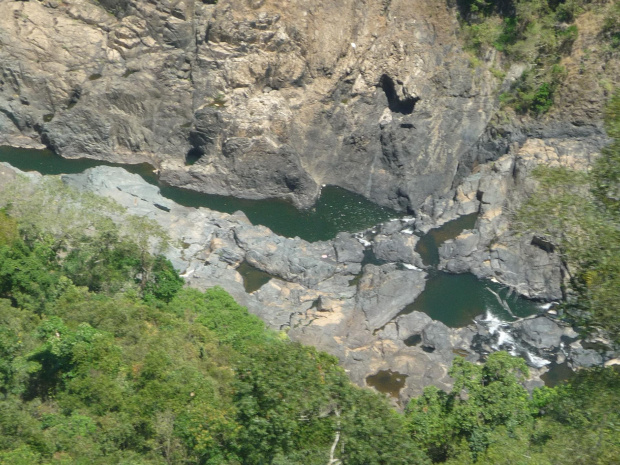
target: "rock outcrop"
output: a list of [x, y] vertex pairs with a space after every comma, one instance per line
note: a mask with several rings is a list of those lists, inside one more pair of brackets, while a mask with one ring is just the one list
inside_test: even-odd
[[[398, 238], [412, 227], [411, 220], [405, 219], [387, 222], [372, 229], [378, 241], [362, 246], [358, 234], [340, 233], [335, 240], [311, 243], [277, 236], [263, 226], [253, 226], [241, 212], [230, 215], [201, 208], [197, 209], [180, 206], [160, 195], [156, 187], [147, 184], [137, 175], [130, 174], [120, 168], [98, 167], [76, 175], [63, 175], [64, 182], [74, 187], [112, 198], [133, 213], [153, 218], [170, 233], [173, 245], [167, 254], [189, 285], [203, 289], [219, 284], [273, 328], [286, 331], [291, 339], [325, 350], [338, 357], [354, 382], [365, 386], [367, 377], [385, 369], [408, 376], [399, 396], [402, 404], [431, 384], [447, 389], [452, 383], [447, 373], [454, 357], [461, 356], [476, 361], [490, 351], [508, 347], [495, 347], [484, 325], [450, 328], [421, 312], [401, 313], [425, 288], [426, 272], [405, 261], [364, 265], [364, 250], [370, 250], [394, 235]], [[581, 346], [573, 330], [545, 317], [520, 321], [508, 326], [516, 341], [515, 345], [538, 357], [556, 360], [561, 352], [575, 367], [601, 364], [613, 354], [604, 355]], [[239, 267], [243, 262], [272, 275], [271, 279], [257, 290], [247, 293]], [[422, 261], [413, 246], [403, 256], [412, 256], [411, 262]], [[536, 376], [545, 371], [534, 369]]]
[[[197, 209], [180, 206], [160, 195], [157, 187], [148, 184], [139, 176], [120, 169], [101, 166], [79, 174], [62, 176], [64, 182], [72, 187], [112, 198], [133, 213], [153, 219], [169, 232], [173, 246], [165, 253], [191, 286], [203, 289], [217, 285], [222, 286], [239, 302], [273, 328], [286, 331], [293, 340], [312, 345], [338, 356], [354, 381], [364, 386], [366, 378], [379, 370], [391, 368], [410, 375], [402, 392], [403, 400], [420, 393], [427, 384], [450, 385], [447, 369], [455, 355], [451, 350], [454, 344], [466, 351], [473, 334], [472, 330], [453, 330], [417, 312], [424, 323], [414, 327], [407, 323], [413, 316], [398, 316], [404, 307], [415, 300], [424, 288], [426, 273], [407, 262], [362, 265], [365, 249], [372, 250], [373, 244], [364, 247], [354, 233], [341, 233], [335, 240], [310, 243], [298, 238], [292, 239], [275, 235], [266, 226], [253, 226], [241, 212], [231, 215], [201, 208]], [[253, 292], [246, 292], [239, 269], [243, 262], [272, 276], [271, 280]], [[376, 234], [385, 238], [388, 232], [399, 234], [402, 229], [410, 227], [408, 220], [396, 220], [375, 228]], [[416, 332], [425, 332], [425, 347], [408, 346], [404, 341]], [[441, 337], [429, 330], [438, 324], [448, 338], [438, 346]], [[413, 242], [405, 255], [417, 262], [421, 260], [415, 251]], [[434, 343], [438, 350], [431, 353], [427, 350]], [[474, 352], [467, 352], [474, 359], [478, 358]]]
[[461, 158], [478, 141], [494, 111], [496, 82], [483, 67], [474, 68], [456, 37], [456, 13], [442, 1], [370, 0], [275, 2], [236, 0], [205, 2], [198, 0], [108, 0], [96, 3], [89, 0], [0, 2], [0, 15], [5, 18], [0, 35], [0, 125], [3, 143], [29, 145], [42, 142], [64, 157], [89, 157], [129, 163], [145, 160], [159, 167], [164, 182], [205, 192], [253, 198], [286, 197], [303, 207], [313, 203], [322, 184], [335, 184], [359, 193], [381, 204], [404, 210], [417, 205], [429, 194], [449, 190]]

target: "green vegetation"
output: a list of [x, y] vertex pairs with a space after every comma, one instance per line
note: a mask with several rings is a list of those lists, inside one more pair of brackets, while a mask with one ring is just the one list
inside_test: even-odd
[[554, 244], [564, 263], [564, 272], [567, 278], [567, 297], [564, 307], [570, 317], [587, 329], [604, 329], [616, 342], [620, 342], [620, 114], [620, 92], [616, 91], [609, 104], [606, 113], [606, 130], [613, 141], [603, 152], [589, 173], [560, 168], [538, 167], [534, 173], [539, 182], [539, 188], [517, 214], [520, 230], [534, 231]]
[[434, 388], [427, 388], [421, 397], [410, 402], [406, 414], [411, 433], [435, 462], [444, 462], [451, 465], [480, 464], [488, 465], [529, 464], [545, 465], [558, 464], [614, 464], [620, 452], [620, 436], [618, 429], [620, 413], [615, 406], [620, 399], [620, 375], [612, 370], [581, 371], [571, 384], [562, 385], [554, 389], [547, 388], [535, 389], [531, 397], [521, 383], [527, 371], [524, 361], [499, 352], [490, 355], [485, 365], [478, 366], [457, 358], [449, 374], [455, 378], [455, 385], [449, 394]]
[[613, 48], [620, 48], [620, 3], [613, 2], [613, 4], [607, 13], [602, 31], [604, 36], [610, 43]]
[[[345, 464], [423, 464], [428, 461], [406, 431], [404, 418], [392, 410], [381, 395], [352, 386], [335, 358], [289, 341], [284, 334], [271, 331], [218, 287], [205, 292], [181, 288], [182, 281], [164, 257], [148, 252], [164, 250], [168, 238], [154, 223], [128, 215], [116, 205], [88, 194], [80, 194], [53, 180], [33, 185], [23, 182], [0, 187], [0, 203], [7, 206], [0, 214], [0, 427], [0, 464], [326, 464], [331, 456]], [[122, 220], [119, 227], [109, 219], [111, 214]]]
[[[573, 21], [590, 6], [589, 0], [457, 0], [461, 20], [462, 30], [467, 47], [474, 53], [482, 56], [490, 47], [502, 52], [506, 64], [513, 63], [523, 63], [527, 68], [509, 90], [500, 96], [500, 102], [513, 108], [517, 113], [537, 116], [545, 113], [552, 107], [556, 90], [565, 78], [566, 72], [560, 63], [563, 56], [570, 54], [572, 46], [578, 36], [578, 29]], [[608, 8], [609, 12], [602, 34], [613, 44], [620, 41], [620, 11], [615, 5]]]

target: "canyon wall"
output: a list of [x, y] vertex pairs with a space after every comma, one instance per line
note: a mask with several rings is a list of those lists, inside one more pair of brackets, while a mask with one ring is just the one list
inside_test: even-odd
[[286, 197], [300, 206], [309, 206], [316, 198], [322, 184], [334, 184], [362, 194], [383, 205], [402, 210], [416, 208], [429, 194], [446, 192], [452, 185], [461, 161], [475, 145], [495, 112], [497, 81], [484, 66], [475, 66], [459, 42], [456, 12], [443, 1], [371, 0], [304, 1], [222, 0], [215, 5], [195, 0], [68, 0], [1, 2], [0, 15], [4, 18], [0, 36], [0, 143], [25, 146], [43, 143], [65, 157], [89, 157], [130, 163], [146, 160], [160, 168], [162, 181], [205, 192], [253, 198]]

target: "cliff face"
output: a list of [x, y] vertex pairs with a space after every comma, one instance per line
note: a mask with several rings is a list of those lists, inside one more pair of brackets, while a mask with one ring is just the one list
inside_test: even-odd
[[160, 167], [163, 181], [201, 191], [247, 197], [286, 197], [305, 207], [313, 202], [322, 184], [335, 184], [360, 193], [377, 202], [399, 209], [416, 207], [430, 194], [449, 190], [462, 158], [482, 135], [495, 109], [496, 80], [483, 67], [473, 68], [456, 37], [458, 27], [455, 14], [443, 0], [370, 0], [306, 1], [222, 0], [215, 5], [192, 0], [107, 0], [96, 3], [88, 0], [1, 2], [0, 59], [2, 78], [0, 97], [0, 126], [4, 143], [28, 145], [22, 135], [41, 141], [66, 157], [84, 156], [126, 162], [149, 161]]

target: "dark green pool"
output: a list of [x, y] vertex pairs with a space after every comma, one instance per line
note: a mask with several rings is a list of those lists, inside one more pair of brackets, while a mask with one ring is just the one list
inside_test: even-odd
[[48, 150], [41, 150], [17, 148], [0, 146], [0, 162], [6, 162], [23, 171], [36, 171], [42, 174], [49, 175], [69, 174], [80, 173], [89, 168], [100, 166], [108, 166], [121, 167], [132, 173], [138, 174], [149, 183], [156, 185], [158, 182], [152, 166], [146, 163], [136, 164], [132, 165], [111, 163], [103, 161], [84, 158], [76, 159], [66, 159], [59, 156]]
[[274, 277], [269, 274], [252, 266], [244, 260], [236, 269], [239, 274], [241, 274], [244, 284], [244, 288], [247, 293], [252, 293], [260, 288]]
[[[479, 279], [471, 273], [453, 274], [439, 271], [434, 268], [429, 271], [428, 279], [424, 290], [413, 303], [404, 308], [401, 314], [407, 314], [417, 310], [426, 313], [432, 318], [442, 322], [450, 327], [462, 327], [471, 324], [476, 316], [483, 315], [488, 311], [502, 320], [509, 321], [513, 319], [495, 294], [506, 303], [515, 316], [521, 317], [538, 313], [538, 303], [518, 296], [499, 284], [489, 281]], [[436, 267], [439, 263], [439, 247], [444, 241], [455, 238], [464, 230], [474, 228], [477, 218], [477, 212], [458, 218], [430, 231], [420, 239], [416, 247], [426, 265]]]
[[456, 274], [451, 274], [439, 271], [431, 271], [424, 290], [413, 303], [404, 308], [401, 314], [406, 314], [416, 310], [426, 313], [432, 318], [442, 322], [450, 327], [462, 327], [471, 324], [476, 316], [483, 315], [488, 311], [502, 320], [511, 321], [511, 316], [498, 301], [496, 296], [489, 291], [488, 288], [499, 294], [502, 299], [506, 301], [514, 315], [522, 317], [538, 313], [538, 306], [535, 302], [517, 296], [513, 293], [510, 297], [506, 297], [509, 291], [505, 287], [493, 282], [479, 279], [470, 273]]
[[540, 377], [544, 382], [546, 386], [550, 387], [554, 387], [558, 385], [571, 380], [575, 376], [575, 372], [570, 368], [566, 362], [561, 364], [553, 363], [549, 366], [549, 370]]
[[[359, 231], [400, 215], [397, 212], [377, 205], [359, 195], [338, 187], [328, 186], [323, 189], [320, 197], [314, 207], [306, 210], [298, 210], [291, 203], [281, 200], [249, 200], [226, 196], [204, 194], [194, 191], [165, 186], [161, 186], [162, 195], [182, 205], [192, 207], [204, 207], [221, 212], [232, 213], [240, 210], [244, 212], [253, 224], [265, 225], [278, 234], [288, 237], [299, 237], [308, 241], [328, 240], [333, 238], [341, 231]], [[131, 165], [123, 165], [88, 159], [65, 159], [48, 150], [19, 149], [7, 147], [0, 147], [0, 162], [4, 161], [23, 171], [35, 171], [49, 175], [79, 173], [89, 168], [100, 165], [113, 166], [120, 166], [131, 172], [141, 175], [148, 182], [157, 186], [158, 182], [152, 168], [149, 164]]]
[[292, 203], [279, 199], [263, 200], [253, 200], [224, 196], [204, 194], [184, 189], [164, 186], [161, 190], [162, 195], [182, 205], [190, 207], [204, 207], [221, 212], [232, 213], [239, 210], [244, 212], [252, 223], [265, 225], [277, 234], [288, 237], [299, 237], [311, 242], [332, 239], [341, 231], [353, 232], [365, 229], [392, 218], [398, 217], [399, 213], [377, 205], [359, 195], [338, 187], [330, 186], [323, 188], [321, 194], [314, 207], [298, 211]]

